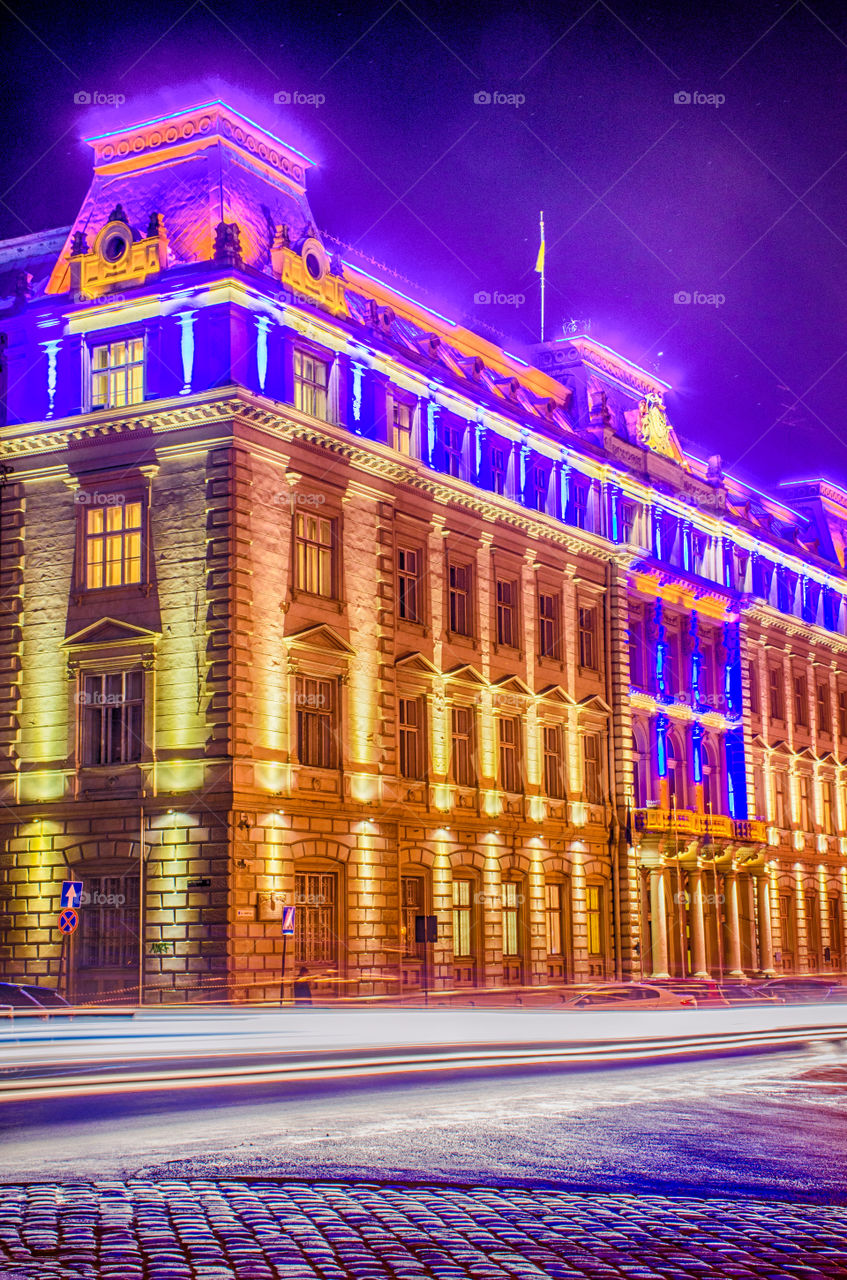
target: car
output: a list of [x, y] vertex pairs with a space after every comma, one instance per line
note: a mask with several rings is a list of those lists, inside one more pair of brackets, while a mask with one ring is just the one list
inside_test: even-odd
[[48, 1011], [69, 1012], [72, 1007], [55, 989], [32, 984], [19, 984], [7, 982], [0, 982], [0, 1007], [17, 1011], [43, 1012]]
[[831, 999], [831, 994], [839, 989], [836, 979], [832, 978], [787, 976], [770, 980], [758, 986], [760, 991], [777, 996], [786, 1003], [820, 1003]]
[[719, 990], [726, 1003], [730, 1005], [750, 1006], [751, 1005], [772, 1006], [785, 1003], [784, 997], [773, 991], [768, 991], [756, 985], [732, 984], [720, 985]]
[[632, 983], [628, 984], [602, 984], [577, 994], [563, 1001], [563, 1008], [570, 1009], [602, 1011], [608, 1009], [644, 1009], [696, 1007], [696, 1001], [693, 995], [680, 995], [673, 991], [652, 985]]
[[656, 982], [656, 986], [666, 991], [670, 991], [679, 996], [690, 996], [694, 998], [698, 1007], [704, 1006], [709, 1007], [726, 1007], [729, 1002], [723, 994], [722, 989], [717, 981], [708, 979], [687, 979], [683, 981], [677, 981], [664, 979]]

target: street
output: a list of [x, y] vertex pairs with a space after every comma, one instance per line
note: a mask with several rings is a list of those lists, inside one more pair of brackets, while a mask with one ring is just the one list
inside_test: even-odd
[[2, 1279], [233, 1280], [393, 1277], [672, 1277], [700, 1275], [772, 1278], [847, 1275], [847, 1057], [834, 1047], [815, 1046], [801, 1053], [726, 1061], [428, 1081], [425, 1088], [407, 1082], [277, 1086], [175, 1095], [165, 1091], [7, 1105], [0, 1114], [3, 1190], [0, 1218]]

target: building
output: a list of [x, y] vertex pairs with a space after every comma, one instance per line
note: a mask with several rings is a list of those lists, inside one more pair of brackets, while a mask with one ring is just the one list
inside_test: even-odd
[[[666, 416], [667, 385], [585, 335], [511, 355], [328, 251], [307, 205], [307, 158], [218, 101], [91, 139], [93, 182], [73, 227], [0, 244], [3, 297], [2, 646], [0, 650], [3, 932], [4, 976], [59, 983], [79, 999], [279, 998], [284, 905], [296, 907], [287, 973], [304, 966], [326, 994], [394, 994], [422, 987], [517, 986], [621, 978], [840, 970], [847, 886], [847, 579], [844, 568], [847, 493], [816, 479], [769, 497], [684, 454]], [[63, 943], [56, 924], [64, 879], [84, 882], [79, 929]], [[416, 916], [436, 916], [439, 936], [427, 949], [415, 941]]]

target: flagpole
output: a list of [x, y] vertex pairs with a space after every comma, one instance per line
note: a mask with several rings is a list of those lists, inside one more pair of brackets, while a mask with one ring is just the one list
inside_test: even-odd
[[545, 289], [546, 255], [544, 249], [544, 225], [543, 210], [540, 213], [540, 240], [542, 248], [541, 273], [540, 308], [541, 313], [540, 317], [541, 341], [543, 344], [545, 335]]

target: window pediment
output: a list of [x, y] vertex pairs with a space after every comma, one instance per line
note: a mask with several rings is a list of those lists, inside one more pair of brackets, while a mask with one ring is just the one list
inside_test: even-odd
[[355, 651], [339, 633], [327, 624], [320, 624], [305, 629], [285, 638], [290, 646], [296, 646], [318, 651], [346, 656], [353, 656]]
[[65, 639], [60, 646], [70, 652], [98, 645], [109, 646], [145, 645], [155, 646], [161, 637], [161, 632], [152, 631], [111, 617], [104, 617], [80, 630]]

